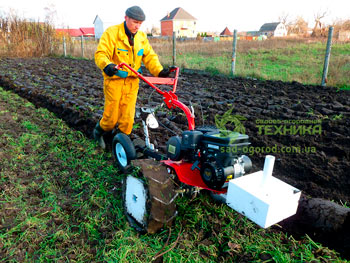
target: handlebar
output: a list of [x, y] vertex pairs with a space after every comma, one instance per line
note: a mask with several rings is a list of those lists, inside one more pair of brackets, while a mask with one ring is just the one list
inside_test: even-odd
[[[174, 67], [170, 68], [170, 72], [175, 72], [175, 78], [146, 77], [135, 70], [127, 64], [123, 62], [116, 66], [118, 70], [124, 67], [128, 68], [131, 71], [139, 78], [145, 82], [163, 96], [163, 100], [169, 109], [174, 109], [178, 107], [183, 110], [187, 118], [189, 130], [194, 130], [195, 127], [194, 116], [186, 105], [179, 101], [177, 96], [175, 95], [176, 89], [179, 73], [179, 67]], [[163, 91], [158, 88], [153, 84], [172, 85], [173, 87], [173, 91]]]

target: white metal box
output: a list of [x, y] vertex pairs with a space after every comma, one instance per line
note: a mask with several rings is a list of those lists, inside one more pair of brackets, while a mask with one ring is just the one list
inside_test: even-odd
[[266, 156], [264, 167], [264, 171], [260, 171], [234, 179], [230, 180], [229, 183], [226, 201], [227, 205], [248, 218], [260, 226], [266, 228], [287, 218], [295, 214], [296, 213], [301, 192], [300, 190], [272, 176], [274, 160], [274, 156]]

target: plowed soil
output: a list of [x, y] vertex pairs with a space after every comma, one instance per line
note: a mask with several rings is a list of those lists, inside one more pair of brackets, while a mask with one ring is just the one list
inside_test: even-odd
[[[233, 114], [246, 118], [241, 122], [250, 138], [251, 146], [246, 154], [253, 160], [253, 168], [257, 170], [262, 169], [265, 154], [273, 154], [276, 158], [274, 172], [275, 176], [296, 187], [312, 197], [319, 197], [341, 203], [350, 203], [350, 178], [348, 174], [350, 155], [350, 91], [338, 89], [333, 87], [307, 86], [295, 82], [265, 81], [253, 79], [229, 78], [222, 76], [213, 76], [199, 72], [182, 72], [180, 76], [177, 88], [178, 99], [187, 105], [193, 104], [196, 117], [196, 125], [215, 125], [215, 116], [220, 116], [233, 107]], [[56, 58], [38, 58], [36, 59], [2, 59], [0, 67], [0, 85], [13, 90], [38, 105], [48, 108], [72, 126], [90, 136], [95, 123], [101, 118], [103, 106], [102, 74], [93, 61]], [[162, 128], [153, 132], [152, 141], [161, 151], [169, 137], [187, 128], [185, 115], [177, 109], [170, 112], [165, 110], [158, 113], [159, 120], [174, 132]], [[160, 106], [163, 97], [141, 82], [138, 101], [138, 106]], [[142, 128], [137, 126], [132, 134], [142, 136]], [[227, 129], [234, 129], [234, 125], [227, 125]], [[165, 90], [170, 87], [160, 87]]]
[[[207, 73], [184, 71], [180, 75], [176, 93], [180, 101], [189, 106], [192, 104], [196, 118], [196, 126], [215, 126], [215, 117], [221, 118], [228, 110], [232, 109], [231, 115], [239, 116], [241, 123], [250, 139], [251, 144], [246, 153], [253, 161], [253, 170], [262, 170], [265, 155], [270, 154], [276, 156], [276, 160], [273, 175], [302, 190], [303, 194], [315, 198], [322, 198], [336, 202], [341, 205], [350, 203], [350, 179], [349, 175], [350, 147], [350, 91], [333, 87], [307, 86], [296, 82], [288, 83], [277, 81], [266, 81], [253, 79], [229, 78], [222, 76], [213, 76]], [[101, 73], [93, 61], [58, 58], [34, 58], [30, 59], [0, 59], [0, 86], [13, 91], [33, 102], [36, 106], [47, 108], [74, 128], [91, 137], [93, 128], [103, 114], [103, 81]], [[163, 107], [157, 113], [158, 120], [165, 126], [151, 132], [151, 141], [163, 153], [166, 141], [175, 134], [180, 135], [182, 131], [187, 129], [187, 121], [185, 115], [178, 109], [170, 111]], [[141, 82], [138, 99], [138, 106], [160, 106], [163, 98], [146, 84]], [[319, 239], [349, 257], [347, 244], [344, 237], [339, 238], [335, 237], [327, 242], [328, 233], [323, 233]], [[136, 118], [132, 137], [143, 137], [141, 121]], [[229, 124], [225, 127], [231, 130], [235, 129], [235, 125]], [[172, 88], [165, 86], [160, 86], [164, 91]]]

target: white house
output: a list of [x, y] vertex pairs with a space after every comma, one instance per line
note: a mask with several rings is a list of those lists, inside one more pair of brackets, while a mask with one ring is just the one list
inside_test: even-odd
[[259, 31], [260, 35], [265, 35], [269, 37], [271, 36], [276, 37], [280, 37], [287, 36], [287, 31], [286, 27], [283, 23], [279, 22], [275, 22], [273, 23], [266, 23], [262, 25]]
[[102, 35], [103, 32], [109, 27], [113, 25], [116, 25], [121, 23], [121, 21], [112, 21], [112, 19], [108, 19], [102, 18], [98, 15], [97, 14], [93, 22], [95, 31], [95, 37], [96, 39], [100, 39]]

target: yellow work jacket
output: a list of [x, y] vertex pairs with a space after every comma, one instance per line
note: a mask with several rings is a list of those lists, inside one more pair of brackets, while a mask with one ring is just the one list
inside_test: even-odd
[[159, 61], [158, 57], [151, 46], [148, 41], [147, 36], [144, 32], [140, 31], [137, 32], [134, 37], [134, 47], [130, 46], [128, 38], [125, 32], [124, 23], [109, 27], [102, 35], [95, 53], [95, 64], [102, 70], [105, 79], [132, 77], [137, 75], [124, 67], [123, 69], [118, 71], [117, 76], [110, 77], [105, 74], [103, 70], [108, 64], [113, 63], [117, 65], [123, 62], [129, 65], [135, 70], [140, 72], [141, 64], [142, 61], [152, 75], [157, 76], [163, 68]]

